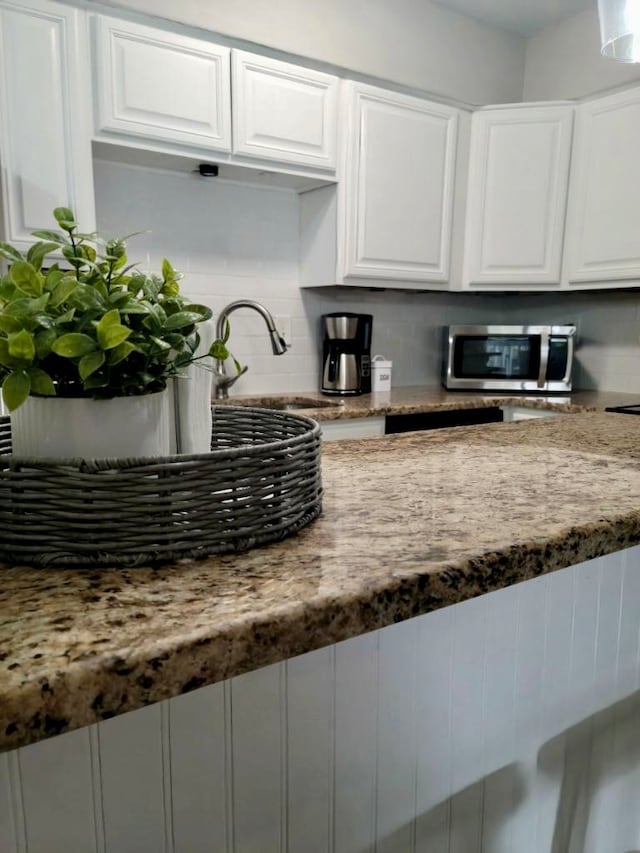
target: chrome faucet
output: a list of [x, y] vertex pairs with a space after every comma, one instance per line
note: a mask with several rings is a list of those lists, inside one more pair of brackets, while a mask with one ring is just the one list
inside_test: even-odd
[[[216, 328], [216, 337], [221, 340], [224, 338], [229, 315], [234, 311], [241, 308], [250, 308], [258, 312], [264, 319], [268, 330], [274, 355], [281, 355], [287, 352], [287, 344], [277, 331], [273, 317], [269, 311], [261, 304], [253, 300], [239, 300], [231, 303], [222, 310], [218, 318]], [[228, 399], [229, 395], [228, 390], [247, 369], [246, 365], [236, 376], [230, 377], [226, 374], [224, 361], [217, 359], [214, 370], [215, 396], [216, 400]]]

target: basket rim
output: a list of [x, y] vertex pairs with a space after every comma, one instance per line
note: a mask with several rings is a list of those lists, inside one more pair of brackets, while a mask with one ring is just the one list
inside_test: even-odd
[[[88, 472], [97, 467], [101, 470], [109, 470], [137, 468], [152, 468], [159, 465], [205, 462], [210, 463], [216, 460], [227, 460], [239, 455], [250, 457], [266, 452], [274, 452], [292, 448], [320, 435], [321, 428], [318, 422], [308, 416], [261, 407], [237, 406], [212, 406], [215, 430], [215, 418], [226, 413], [267, 415], [276, 422], [294, 423], [308, 428], [295, 435], [254, 444], [250, 443], [215, 449], [205, 453], [181, 454], [171, 454], [167, 456], [150, 456], [125, 458], [109, 456], [87, 459], [80, 457], [27, 457], [19, 456], [0, 450], [0, 472], [20, 467], [81, 469]], [[0, 416], [0, 425], [11, 423], [10, 415]]]

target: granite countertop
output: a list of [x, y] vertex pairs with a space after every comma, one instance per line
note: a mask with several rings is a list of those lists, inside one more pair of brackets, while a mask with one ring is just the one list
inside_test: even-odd
[[76, 570], [3, 566], [0, 599], [0, 748], [15, 747], [73, 729], [492, 590], [640, 542], [640, 418], [605, 413], [583, 413], [519, 423], [495, 424], [333, 443], [323, 448], [324, 515], [290, 539], [242, 554], [153, 568]]
[[485, 408], [495, 406], [516, 406], [567, 413], [590, 411], [603, 411], [606, 407], [640, 402], [640, 395], [589, 390], [573, 392], [569, 395], [545, 395], [499, 394], [491, 392], [461, 391], [448, 391], [441, 386], [414, 386], [395, 388], [388, 392], [349, 397], [324, 396], [318, 392], [304, 392], [258, 396], [254, 395], [232, 395], [226, 403], [234, 405], [269, 406], [275, 401], [289, 402], [299, 405], [301, 412], [319, 421], [323, 421], [461, 409]]

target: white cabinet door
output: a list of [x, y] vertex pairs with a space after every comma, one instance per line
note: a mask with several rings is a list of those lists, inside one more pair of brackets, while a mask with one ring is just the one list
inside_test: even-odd
[[573, 120], [573, 107], [566, 105], [548, 106], [529, 105], [518, 107], [493, 108], [476, 112], [472, 120], [465, 246], [465, 284], [517, 285], [524, 284], [560, 285], [563, 238], [569, 175], [570, 152]]
[[640, 233], [638, 211], [640, 191], [640, 87], [578, 105], [567, 227], [566, 264], [568, 283], [615, 281], [640, 278]]
[[334, 170], [336, 165], [336, 131], [338, 79], [330, 75], [283, 62], [233, 49], [232, 54], [233, 115], [233, 149], [235, 153], [276, 161]]
[[346, 235], [344, 270], [346, 276], [421, 282], [446, 282], [449, 276], [450, 246], [457, 130], [457, 111], [453, 108], [361, 84], [349, 84], [347, 110], [351, 123], [346, 174]]
[[44, 0], [21, 0], [21, 2], [0, 2], [0, 153], [2, 172], [4, 239], [23, 249], [35, 242], [30, 233], [36, 229], [56, 227], [51, 211], [57, 206], [72, 207], [83, 232], [95, 229], [95, 212], [91, 158], [89, 60], [86, 50], [85, 16], [83, 12]]
[[97, 63], [98, 129], [132, 135], [145, 140], [176, 143], [202, 149], [229, 152], [231, 147], [230, 90], [230, 51], [226, 47], [121, 20], [100, 16], [95, 19]]

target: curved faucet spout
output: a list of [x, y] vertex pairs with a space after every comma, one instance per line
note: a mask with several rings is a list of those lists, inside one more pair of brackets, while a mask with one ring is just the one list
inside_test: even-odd
[[[225, 336], [229, 315], [236, 310], [242, 308], [248, 308], [254, 310], [262, 316], [266, 323], [274, 355], [281, 355], [287, 352], [287, 343], [278, 332], [272, 315], [263, 305], [253, 300], [236, 300], [225, 307], [221, 312], [218, 318], [216, 328], [216, 338], [223, 340]], [[240, 374], [234, 377], [227, 377], [223, 360], [217, 360], [214, 375], [216, 399], [228, 399], [228, 388], [236, 381]], [[242, 372], [246, 371], [246, 366]]]

